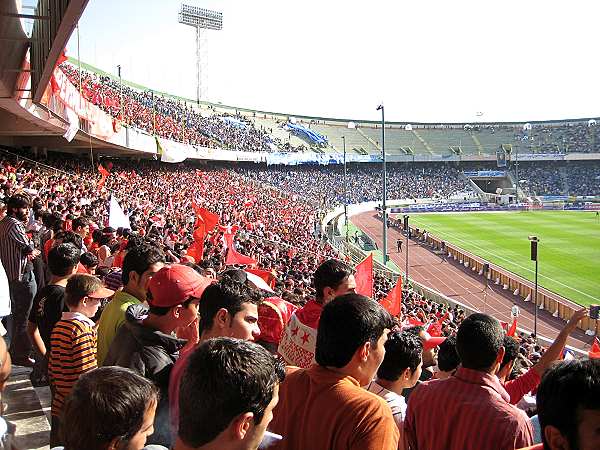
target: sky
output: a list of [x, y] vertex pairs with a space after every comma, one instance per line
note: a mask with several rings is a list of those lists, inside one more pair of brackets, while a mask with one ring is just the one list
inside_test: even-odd
[[[189, 0], [185, 3], [223, 12], [223, 31], [208, 31], [208, 100], [234, 106], [292, 114], [367, 120], [378, 120], [381, 116], [376, 107], [383, 102], [387, 121], [416, 122], [528, 121], [600, 116], [599, 67], [597, 22], [600, 15], [600, 3], [589, 0], [554, 1], [528, 0], [464, 0], [372, 1], [304, 0]], [[90, 0], [79, 24], [81, 60], [115, 74], [120, 63], [123, 78], [157, 90], [196, 99], [196, 44], [194, 28], [177, 23], [181, 2], [176, 0]], [[77, 41], [75, 32], [67, 45], [67, 55], [77, 57]]]

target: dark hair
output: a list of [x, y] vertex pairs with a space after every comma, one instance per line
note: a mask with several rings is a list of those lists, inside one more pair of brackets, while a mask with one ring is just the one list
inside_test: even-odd
[[404, 331], [395, 331], [389, 333], [385, 348], [386, 351], [384, 359], [378, 370], [377, 375], [379, 378], [390, 381], [396, 381], [407, 368], [410, 368], [411, 374], [415, 371], [421, 362], [422, 358], [423, 345], [419, 337], [411, 333]]
[[62, 243], [70, 243], [74, 245], [78, 248], [81, 249], [83, 245], [83, 240], [82, 236], [72, 231], [65, 231], [63, 230], [56, 234], [54, 238], [55, 241], [59, 241]]
[[550, 425], [556, 427], [569, 442], [569, 447], [573, 449], [580, 448], [579, 444], [578, 427], [581, 417], [581, 410], [600, 410], [600, 359], [576, 360], [558, 362], [550, 368], [543, 376], [537, 392], [537, 408], [541, 429], [542, 440], [545, 448], [549, 448], [544, 433], [545, 427]]
[[439, 346], [439, 350], [437, 355], [438, 363], [438, 368], [442, 371], [446, 372], [450, 372], [456, 369], [460, 365], [461, 361], [456, 348], [456, 336], [450, 336], [445, 339]]
[[180, 385], [179, 402], [180, 410], [178, 436], [187, 446], [198, 447], [214, 440], [238, 415], [252, 411], [255, 425], [260, 423], [267, 407], [273, 398], [275, 386], [285, 378], [285, 371], [283, 363], [259, 345], [246, 341], [230, 338], [218, 338], [208, 340], [198, 347], [190, 356]]
[[510, 361], [514, 361], [517, 357], [519, 353], [519, 345], [517, 341], [513, 337], [509, 336], [504, 336], [503, 343], [505, 350], [505, 354], [501, 364], [500, 368], [504, 368]]
[[26, 195], [22, 194], [15, 194], [7, 199], [6, 202], [7, 209], [7, 213], [11, 213], [13, 209], [24, 208], [29, 208], [31, 204], [30, 198]]
[[130, 272], [134, 271], [140, 276], [153, 264], [161, 262], [166, 262], [164, 253], [157, 247], [147, 243], [133, 248], [128, 251], [123, 260], [122, 271], [122, 279], [123, 285], [128, 285]]
[[208, 286], [203, 293], [199, 303], [199, 313], [200, 317], [199, 322], [200, 332], [210, 329], [213, 325], [214, 317], [221, 308], [225, 308], [231, 317], [235, 316], [241, 310], [244, 303], [252, 303], [258, 305], [261, 301], [260, 294], [255, 290], [227, 276], [216, 283]]
[[98, 265], [99, 263], [98, 257], [94, 254], [90, 252], [86, 252], [81, 255], [80, 260], [80, 261], [84, 266], [89, 267], [93, 267]]
[[464, 368], [482, 371], [488, 370], [494, 362], [500, 349], [503, 345], [504, 332], [498, 320], [488, 315], [481, 313], [475, 313], [464, 319], [459, 328], [457, 334], [457, 350]]
[[51, 248], [48, 254], [48, 268], [51, 274], [55, 276], [67, 276], [73, 269], [78, 264], [81, 250], [70, 243], [63, 243]]
[[85, 226], [89, 226], [90, 222], [90, 220], [85, 217], [81, 216], [76, 218], [72, 221], [72, 229], [75, 230], [78, 228], [84, 228]]
[[143, 244], [145, 241], [143, 237], [136, 235], [129, 235], [127, 239], [127, 243], [125, 247], [125, 250], [130, 250]]
[[367, 297], [353, 293], [337, 297], [331, 302], [324, 306], [320, 317], [317, 336], [315, 359], [320, 366], [330, 366], [341, 368], [348, 364], [359, 347], [366, 342], [376, 343], [382, 335], [385, 329], [391, 329], [393, 325], [393, 320], [389, 313], [375, 301]]
[[152, 405], [158, 403], [159, 392], [152, 382], [129, 369], [112, 366], [98, 368], [80, 376], [67, 399], [62, 418], [61, 432], [66, 450], [77, 450], [81, 449], [94, 450], [105, 449], [113, 439], [118, 438], [121, 444], [125, 444], [141, 429], [146, 410]]
[[104, 286], [101, 280], [93, 275], [85, 274], [75, 274], [70, 277], [66, 285], [65, 290], [64, 302], [68, 307], [76, 307], [84, 297], [96, 291]]
[[336, 290], [342, 282], [350, 275], [354, 274], [354, 270], [348, 265], [342, 261], [334, 259], [330, 259], [322, 263], [316, 270], [314, 274], [314, 283], [316, 291], [316, 299], [323, 299], [323, 289], [329, 287]]

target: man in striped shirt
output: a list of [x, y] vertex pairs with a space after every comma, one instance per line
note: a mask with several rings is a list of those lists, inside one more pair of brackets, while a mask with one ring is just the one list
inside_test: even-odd
[[0, 259], [5, 270], [9, 283], [9, 290], [11, 302], [11, 316], [7, 317], [6, 324], [11, 356], [15, 365], [33, 366], [33, 361], [30, 357], [31, 349], [31, 343], [26, 330], [28, 317], [37, 288], [33, 268], [32, 260], [41, 253], [35, 249], [25, 230], [25, 223], [29, 217], [30, 200], [26, 195], [16, 194], [7, 200], [7, 215], [0, 222]]
[[463, 365], [449, 379], [428, 381], [417, 387], [410, 397], [405, 424], [405, 432], [410, 450], [506, 450], [530, 446], [533, 442], [533, 431], [532, 426], [525, 413], [509, 403], [510, 397], [495, 374], [504, 357], [504, 332], [498, 320], [485, 314], [477, 313], [471, 315], [461, 323], [457, 335], [457, 349]]
[[91, 318], [95, 315], [102, 300], [113, 295], [114, 291], [105, 288], [99, 279], [93, 276], [85, 274], [74, 274], [68, 281], [65, 290], [65, 302], [70, 312], [64, 312], [60, 321], [55, 325], [50, 338], [50, 351], [48, 371], [52, 397], [51, 413], [52, 417], [50, 447], [60, 445], [60, 417], [65, 400], [81, 374], [85, 373], [97, 367], [96, 354], [96, 336], [95, 325]]

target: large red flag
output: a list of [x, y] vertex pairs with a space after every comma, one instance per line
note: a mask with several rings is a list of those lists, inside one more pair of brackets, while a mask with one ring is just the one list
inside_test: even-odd
[[205, 225], [205, 233], [211, 232], [219, 222], [219, 216], [213, 213], [202, 207], [197, 208], [197, 214], [201, 217]]
[[513, 320], [513, 324], [512, 322], [510, 329], [507, 332], [507, 336], [514, 337], [516, 333], [517, 327], [517, 319], [516, 316]]
[[250, 257], [237, 252], [233, 243], [234, 233], [226, 233], [224, 235], [226, 242], [227, 250], [227, 254], [225, 262], [226, 265], [232, 265], [236, 264], [243, 265], [256, 265], [257, 261]]
[[440, 337], [442, 334], [443, 323], [449, 316], [449, 312], [446, 313], [446, 314], [437, 321], [430, 324], [427, 330], [428, 333], [432, 336], [436, 337]]
[[600, 359], [600, 338], [596, 337], [589, 352], [588, 353], [589, 359]]
[[401, 310], [402, 296], [402, 279], [398, 278], [396, 285], [394, 287], [388, 294], [385, 298], [380, 301], [380, 303], [391, 315], [395, 317], [399, 315]]
[[373, 257], [372, 253], [356, 266], [355, 278], [356, 282], [356, 293], [372, 298], [373, 296]]
[[110, 174], [110, 172], [101, 165], [103, 164], [99, 164], [98, 166], [98, 170], [101, 175], [101, 179], [96, 186], [100, 189], [102, 188], [106, 181], [106, 180]]

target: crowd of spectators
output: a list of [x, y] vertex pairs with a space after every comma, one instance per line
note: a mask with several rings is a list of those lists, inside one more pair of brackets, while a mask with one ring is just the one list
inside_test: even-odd
[[[346, 178], [347, 186], [345, 190], [343, 166], [273, 166], [263, 169], [257, 169], [253, 167], [244, 168], [237, 170], [242, 174], [289, 192], [296, 192], [316, 203], [329, 206], [344, 204], [347, 191], [349, 205], [382, 199], [381, 165], [370, 165], [348, 165]], [[460, 192], [468, 191], [466, 180], [460, 176], [460, 171], [456, 168], [445, 165], [424, 166], [401, 164], [387, 164], [387, 198], [392, 199], [407, 199], [428, 198], [445, 199]]]
[[60, 68], [79, 90], [80, 84], [83, 97], [126, 125], [134, 127], [167, 139], [194, 145], [252, 152], [257, 151], [272, 151], [272, 141], [267, 132], [256, 128], [253, 123], [240, 116], [233, 116], [226, 114], [201, 115], [197, 110], [183, 101], [146, 91], [137, 90], [110, 77], [83, 70], [81, 72], [81, 84], [79, 69], [67, 63], [63, 63]]
[[[199, 448], [214, 440], [226, 448], [227, 438], [251, 439], [248, 448], [256, 448], [273, 416], [273, 432], [284, 434], [284, 441], [275, 435], [274, 448], [299, 449], [318, 441], [326, 448], [428, 448], [415, 428], [421, 413], [411, 409], [411, 398], [422, 399], [429, 379], [458, 370], [478, 379], [499, 371], [501, 324], [487, 315], [468, 321], [464, 310], [431, 302], [405, 286], [402, 292], [401, 312], [394, 319], [378, 304], [394, 287], [391, 281], [375, 276], [373, 301], [355, 294], [354, 270], [340, 260], [318, 231], [319, 207], [339, 203], [339, 193], [327, 197], [327, 187], [343, 186], [343, 177], [329, 177], [322, 168], [298, 168], [294, 184], [284, 184], [292, 171], [236, 171], [219, 166], [166, 165], [158, 162], [101, 161], [110, 174], [101, 184], [96, 163], [53, 155], [42, 162], [60, 170], [7, 156], [0, 161], [0, 180], [3, 217], [0, 253], [13, 296], [30, 307], [14, 309], [7, 324], [12, 360], [21, 365], [35, 365], [32, 382], [53, 386], [51, 445], [64, 444], [67, 450], [78, 448], [85, 439], [139, 439], [137, 449], [146, 441], [179, 449]], [[79, 421], [74, 405], [85, 403], [98, 364], [130, 368], [159, 387], [145, 386], [134, 428], [116, 436], [109, 430], [84, 434], [70, 423]], [[424, 385], [398, 395], [409, 400], [399, 423], [387, 406], [359, 389], [371, 381], [384, 358], [385, 336], [392, 327], [399, 333], [413, 333], [421, 342], [423, 376], [406, 373]], [[519, 382], [520, 400], [539, 383], [540, 363], [557, 358], [577, 321], [575, 317], [548, 350], [540, 347], [533, 336], [518, 332], [507, 382], [527, 377], [528, 383]], [[459, 188], [458, 172], [452, 168], [416, 170], [396, 172], [400, 196], [448, 195]], [[222, 407], [224, 416], [249, 394], [243, 388], [254, 379], [242, 373], [265, 379], [251, 389], [270, 386], [262, 407], [254, 410], [254, 420], [238, 426], [214, 413]], [[260, 291], [248, 272], [227, 265], [226, 234], [234, 233], [236, 251], [253, 258], [271, 283], [271, 291]], [[217, 215], [220, 225], [207, 233], [202, 254], [196, 259], [187, 254], [197, 237], [197, 205]], [[254, 341], [264, 334], [277, 339], [272, 343], [289, 365], [301, 366], [314, 360], [317, 365], [298, 371], [288, 369], [287, 382], [277, 360], [252, 345], [231, 338]], [[465, 368], [439, 367], [436, 354], [448, 337], [454, 337]], [[504, 402], [502, 406], [519, 419], [519, 435], [511, 437], [515, 446], [534, 443], [533, 426], [525, 414]], [[480, 350], [460, 344], [467, 330], [482, 341], [491, 340], [484, 348], [494, 358], [478, 367], [468, 358]], [[113, 229], [107, 225], [109, 196], [115, 196], [130, 222], [130, 229]], [[357, 168], [354, 177], [367, 184], [377, 175]], [[220, 387], [230, 375], [237, 394], [229, 397]], [[133, 380], [134, 373], [109, 371], [104, 373], [108, 384], [112, 376]], [[56, 298], [65, 295], [62, 306], [50, 305], [48, 285]], [[305, 419], [331, 409], [331, 421]], [[298, 345], [303, 359], [283, 344], [284, 337]], [[279, 333], [265, 325], [267, 317], [280, 321]], [[340, 395], [314, 396], [319, 388], [331, 393], [332, 382]], [[298, 417], [299, 401], [313, 412]], [[198, 394], [213, 409], [198, 409]], [[489, 416], [490, 425], [506, 426], [502, 419]], [[276, 408], [276, 389], [281, 382], [281, 406]], [[277, 315], [263, 316], [266, 305], [277, 310]], [[378, 374], [380, 386], [386, 384], [387, 372]], [[531, 400], [520, 406], [524, 410], [535, 409]], [[320, 433], [308, 434], [313, 426], [324, 427]], [[473, 448], [512, 448], [503, 444]], [[450, 448], [472, 448], [457, 442]], [[83, 440], [74, 447], [73, 435]], [[492, 389], [505, 389], [495, 381]], [[10, 251], [13, 241], [20, 251]], [[316, 392], [306, 385], [316, 383]]]
[[600, 165], [596, 162], [556, 162], [520, 163], [518, 171], [519, 179], [524, 182], [520, 184], [529, 194], [538, 196], [553, 195], [595, 196], [600, 194]]

